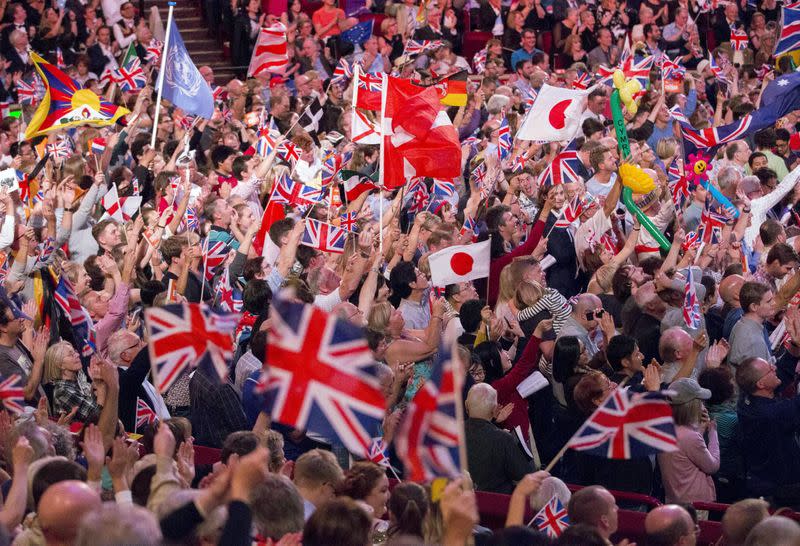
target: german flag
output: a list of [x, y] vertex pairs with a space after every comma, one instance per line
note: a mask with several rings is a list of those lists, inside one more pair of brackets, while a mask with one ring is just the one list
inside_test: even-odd
[[435, 85], [440, 89], [441, 103], [450, 106], [466, 106], [467, 102], [467, 70], [462, 70], [444, 77], [437, 81]]

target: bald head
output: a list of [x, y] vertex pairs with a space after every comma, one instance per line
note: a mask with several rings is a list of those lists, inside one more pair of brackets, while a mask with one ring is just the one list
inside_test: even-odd
[[796, 522], [788, 518], [781, 516], [769, 516], [755, 526], [748, 536], [744, 546], [796, 546], [800, 545], [800, 525]]
[[741, 288], [745, 281], [741, 275], [734, 274], [725, 278], [720, 282], [719, 289], [720, 296], [725, 303], [730, 305], [739, 306], [739, 293]]
[[99, 494], [85, 483], [77, 480], [67, 480], [52, 485], [45, 491], [38, 505], [38, 516], [41, 527], [49, 545], [70, 544], [74, 541], [83, 516], [96, 510], [101, 506], [101, 500]]
[[692, 347], [693, 341], [690, 335], [680, 327], [677, 326], [669, 328], [663, 332], [659, 341], [659, 353], [663, 362], [678, 362], [683, 360], [689, 353]]
[[618, 529], [618, 508], [614, 496], [604, 487], [595, 485], [583, 488], [575, 492], [571, 497], [567, 508], [571, 524], [583, 523], [597, 529], [603, 537], [607, 539]]
[[768, 503], [761, 499], [745, 499], [735, 503], [728, 508], [723, 516], [721, 524], [726, 546], [743, 546], [749, 533], [756, 525], [769, 516], [768, 507]]
[[689, 514], [685, 509], [677, 505], [666, 505], [657, 507], [648, 513], [645, 520], [645, 530], [647, 537], [647, 544], [651, 546], [676, 546], [680, 544], [694, 544], [694, 523]]

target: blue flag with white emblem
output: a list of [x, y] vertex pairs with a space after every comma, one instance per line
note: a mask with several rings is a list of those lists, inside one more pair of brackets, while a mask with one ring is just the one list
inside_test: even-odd
[[164, 71], [162, 97], [186, 112], [208, 119], [212, 117], [214, 109], [214, 103], [212, 91], [191, 59], [175, 23], [173, 19], [169, 33], [169, 41], [166, 53], [166, 61]]

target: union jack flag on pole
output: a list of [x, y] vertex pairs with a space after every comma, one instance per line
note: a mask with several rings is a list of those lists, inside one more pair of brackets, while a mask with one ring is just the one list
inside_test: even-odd
[[439, 477], [455, 477], [461, 472], [461, 462], [459, 447], [464, 435], [459, 422], [456, 406], [462, 404], [460, 385], [456, 382], [453, 357], [450, 349], [445, 346], [440, 346], [438, 360], [434, 365], [430, 376], [418, 391], [410, 403], [395, 439], [396, 451], [406, 468], [406, 474], [410, 480], [419, 482]]
[[63, 274], [59, 279], [53, 294], [53, 298], [65, 318], [70, 322], [76, 347], [81, 343], [81, 352], [82, 356], [88, 356], [94, 353], [96, 349], [96, 335], [92, 321], [88, 313], [82, 306], [69, 280]]
[[324, 252], [328, 252], [340, 254], [344, 253], [344, 249], [348, 231], [341, 228], [309, 218], [307, 218], [305, 229], [300, 244], [312, 247]]
[[564, 150], [557, 154], [552, 163], [548, 165], [539, 177], [539, 185], [545, 187], [567, 183], [575, 182], [579, 182], [581, 178], [577, 173], [578, 166], [580, 161], [577, 151], [575, 142], [573, 141], [564, 148]]
[[595, 411], [578, 430], [568, 442], [566, 447], [611, 459], [627, 459], [640, 458], [663, 452], [672, 452], [678, 450], [672, 408], [661, 393], [634, 393], [622, 388], [617, 388]]
[[557, 495], [554, 495], [548, 502], [534, 517], [531, 523], [538, 530], [544, 532], [551, 538], [558, 538], [569, 525], [569, 517], [566, 509]]
[[303, 305], [276, 298], [271, 307], [272, 324], [269, 331], [266, 357], [270, 378], [265, 393], [267, 405], [274, 421], [301, 429], [312, 431], [332, 440], [337, 439], [352, 453], [364, 457], [368, 456], [372, 439], [379, 428], [385, 413], [385, 401], [380, 389], [377, 366], [361, 329], [350, 323], [311, 305]]
[[325, 196], [322, 189], [305, 185], [300, 182], [294, 182], [286, 172], [276, 180], [269, 200], [276, 203], [283, 203], [291, 205], [310, 205], [322, 201]]
[[690, 195], [688, 181], [684, 173], [683, 166], [678, 161], [674, 161], [670, 166], [667, 173], [668, 177], [668, 185], [675, 208], [679, 211], [683, 209]]
[[216, 272], [217, 268], [221, 266], [230, 253], [230, 247], [223, 241], [217, 241], [212, 245], [209, 239], [206, 239], [203, 249], [204, 259], [204, 278], [208, 281], [212, 280]]
[[740, 51], [746, 49], [749, 41], [747, 32], [743, 30], [737, 29], [732, 29], [730, 33], [730, 43], [732, 47], [735, 51]]
[[223, 381], [227, 376], [229, 362], [233, 355], [233, 335], [239, 320], [239, 314], [219, 314], [212, 311], [204, 304], [183, 303], [147, 308], [144, 313], [146, 327], [149, 335], [148, 346], [157, 388], [160, 393], [164, 393], [189, 367], [203, 366], [217, 376]]
[[389, 468], [391, 466], [389, 458], [386, 452], [388, 448], [383, 438], [374, 438], [370, 446], [367, 459], [374, 463], [385, 468]]
[[137, 397], [136, 410], [136, 418], [134, 432], [138, 431], [142, 427], [154, 424], [158, 419], [157, 414], [149, 407], [145, 401]]
[[25, 405], [24, 390], [24, 384], [20, 375], [15, 374], [3, 379], [0, 383], [0, 397], [2, 400], [3, 406], [6, 410], [16, 414], [20, 414], [24, 412]]
[[513, 142], [508, 123], [507, 117], [504, 116], [498, 129], [498, 157], [501, 162], [505, 160], [511, 153], [512, 146]]
[[115, 71], [114, 80], [120, 85], [120, 89], [125, 92], [140, 90], [146, 85], [147, 79], [138, 57], [134, 57], [124, 66]]
[[686, 278], [686, 283], [684, 292], [683, 313], [684, 322], [689, 329], [698, 329], [701, 324], [701, 318], [700, 307], [693, 280], [692, 268], [690, 266]]

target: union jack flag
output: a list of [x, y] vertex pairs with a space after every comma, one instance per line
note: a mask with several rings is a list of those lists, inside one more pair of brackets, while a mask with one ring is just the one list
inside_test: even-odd
[[678, 161], [674, 161], [670, 166], [667, 173], [668, 177], [668, 185], [675, 208], [680, 211], [684, 208], [687, 200], [690, 196], [690, 192], [687, 178], [685, 177], [682, 165]]
[[34, 86], [20, 79], [16, 84], [17, 95], [19, 102], [23, 105], [33, 104], [37, 101], [36, 90]]
[[572, 89], [585, 90], [591, 85], [592, 76], [587, 72], [580, 71], [577, 78], [572, 82]]
[[583, 198], [577, 195], [567, 204], [564, 210], [564, 217], [568, 225], [576, 221], [588, 208], [595, 200], [593, 196], [587, 193]]
[[724, 213], [717, 210], [711, 205], [711, 194], [707, 196], [705, 207], [701, 214], [700, 222], [698, 230], [702, 241], [707, 244], [717, 244], [721, 241], [722, 235], [722, 229], [727, 222], [727, 218]]
[[386, 452], [388, 448], [383, 438], [374, 438], [369, 448], [368, 455], [368, 460], [382, 467], [387, 468], [391, 466], [389, 458]]
[[340, 216], [340, 227], [347, 231], [357, 231], [357, 211], [350, 211], [345, 214]]
[[732, 48], [736, 51], [745, 50], [748, 46], [748, 35], [746, 31], [738, 29], [732, 29], [730, 33], [730, 41]]
[[326, 186], [332, 183], [340, 170], [349, 163], [353, 155], [352, 151], [349, 150], [339, 154], [332, 152], [327, 155], [323, 161], [322, 166], [322, 185]]
[[661, 393], [633, 393], [625, 389], [617, 388], [594, 412], [578, 430], [568, 442], [568, 447], [580, 451], [585, 451], [595, 455], [611, 459], [625, 459], [640, 458], [659, 453], [677, 451], [675, 427], [671, 407]]
[[239, 314], [228, 314], [216, 313], [204, 304], [185, 303], [151, 307], [144, 311], [145, 323], [149, 336], [148, 344], [150, 357], [155, 371], [156, 386], [160, 393], [164, 393], [182, 374], [189, 367], [201, 367], [210, 372], [211, 377], [218, 376], [222, 382], [227, 376], [229, 362], [233, 355], [233, 334], [240, 318]]
[[287, 173], [285, 173], [276, 179], [270, 198], [271, 202], [293, 205], [310, 205], [322, 201], [325, 196], [322, 189], [312, 187], [292, 180]]
[[267, 157], [275, 150], [276, 142], [271, 133], [273, 120], [271, 118], [268, 123], [266, 119], [262, 119], [257, 130], [257, 138], [255, 150], [261, 157]]
[[415, 214], [425, 210], [430, 202], [430, 195], [424, 185], [417, 187], [417, 189], [411, 193], [409, 212]]
[[686, 69], [680, 62], [679, 58], [672, 60], [665, 56], [662, 65], [662, 74], [664, 79], [672, 79], [679, 80], [684, 78]]
[[340, 58], [339, 62], [334, 71], [331, 83], [340, 84], [345, 84], [352, 78], [353, 74], [352, 67], [350, 63], [344, 58]]
[[682, 113], [678, 105], [675, 105], [670, 111], [672, 118], [678, 121], [683, 139], [693, 146], [685, 151], [687, 154], [695, 148], [700, 149], [705, 149], [714, 148], [720, 145], [744, 138], [751, 127], [753, 116], [748, 114], [739, 120], [735, 121], [730, 124], [718, 127], [711, 127], [699, 130], [694, 129], [686, 117]]
[[136, 410], [136, 419], [134, 432], [145, 426], [154, 424], [158, 419], [157, 414], [149, 407], [145, 401], [137, 397]]
[[423, 54], [427, 51], [436, 49], [442, 46], [442, 40], [424, 40], [420, 41], [408, 40], [405, 49], [404, 54], [408, 56]]
[[292, 142], [287, 140], [280, 144], [278, 148], [278, 157], [283, 160], [289, 163], [293, 166], [300, 159], [300, 155], [297, 146]]
[[514, 173], [520, 172], [525, 168], [526, 159], [524, 153], [516, 156], [512, 161], [511, 172]]
[[211, 281], [215, 275], [217, 268], [223, 264], [230, 252], [230, 248], [225, 241], [217, 241], [212, 245], [210, 245], [210, 239], [207, 238], [203, 246], [204, 250], [204, 277], [207, 281]]
[[146, 48], [145, 62], [157, 61], [160, 60], [161, 52], [163, 48], [163, 42], [157, 39], [153, 38], [150, 43]]
[[196, 212], [195, 208], [191, 207], [187, 207], [186, 211], [185, 220], [187, 230], [192, 231], [196, 231], [199, 227], [199, 221]]
[[81, 343], [81, 354], [88, 357], [96, 351], [96, 333], [91, 319], [86, 310], [82, 307], [78, 298], [75, 294], [73, 286], [67, 278], [62, 275], [59, 279], [53, 294], [54, 300], [66, 319], [70, 321], [74, 337], [74, 344]]
[[728, 79], [723, 73], [722, 69], [716, 62], [712, 53], [709, 51], [709, 67], [716, 79], [720, 81], [725, 83], [729, 83]]
[[115, 71], [110, 68], [106, 68], [100, 76], [99, 81], [102, 88], [110, 84], [115, 82]]
[[[623, 71], [626, 78], [631, 79], [633, 78], [638, 79], [644, 90], [649, 84], [649, 79], [650, 71], [656, 59], [652, 56], [646, 57], [636, 62], [633, 56], [625, 60], [618, 68]], [[610, 68], [602, 65], [598, 67], [597, 75], [601, 84], [613, 85], [613, 75], [617, 68]]]
[[124, 93], [141, 89], [146, 85], [147, 79], [138, 57], [134, 57], [124, 66], [119, 68], [115, 73], [115, 81], [120, 84], [120, 88]]
[[319, 251], [343, 254], [348, 231], [344, 229], [309, 218], [307, 218], [304, 232], [300, 243], [304, 245], [319, 249]]
[[8, 258], [8, 254], [5, 252], [0, 252], [0, 282], [4, 282], [7, 276], [9, 270], [10, 264]]
[[46, 145], [46, 152], [50, 154], [54, 159], [59, 160], [63, 160], [69, 157], [72, 152], [71, 144], [65, 139], [58, 139], [57, 141]]
[[580, 161], [577, 151], [575, 142], [573, 141], [564, 148], [545, 169], [541, 174], [538, 181], [541, 186], [548, 187], [555, 185], [580, 181], [580, 177], [577, 173]]
[[266, 363], [269, 367], [270, 381], [265, 394], [274, 421], [301, 429], [311, 431], [330, 439], [338, 439], [351, 453], [364, 457], [368, 456], [374, 434], [379, 428], [385, 413], [385, 401], [380, 389], [376, 365], [361, 328], [311, 305], [305, 305], [277, 299], [271, 305], [271, 325], [268, 336]]
[[774, 53], [774, 57], [796, 50], [800, 47], [800, 2], [792, 2], [794, 3], [782, 5], [782, 25], [779, 39]]
[[533, 88], [527, 88], [523, 90], [522, 102], [526, 105], [526, 109], [531, 108], [534, 103], [538, 94]]
[[476, 219], [465, 215], [463, 225], [460, 231], [460, 235], [465, 235], [470, 232], [473, 242], [477, 241], [478, 232], [478, 228]]
[[376, 93], [382, 93], [382, 78], [371, 74], [360, 74], [358, 81], [358, 88], [371, 92]]
[[433, 195], [439, 197], [448, 198], [456, 195], [456, 186], [452, 180], [447, 180], [433, 179]]
[[24, 412], [25, 408], [24, 386], [22, 378], [19, 374], [14, 374], [4, 379], [0, 383], [0, 395], [3, 405], [6, 410], [15, 414], [20, 414]]
[[221, 310], [227, 312], [241, 312], [243, 306], [242, 293], [236, 285], [231, 282], [229, 268], [225, 268], [223, 273], [217, 286], [218, 302]]
[[689, 329], [698, 329], [701, 324], [701, 318], [700, 307], [693, 280], [693, 274], [691, 266], [686, 277], [686, 283], [684, 292], [683, 313], [684, 322]]
[[569, 517], [566, 509], [556, 494], [548, 502], [533, 518], [532, 523], [539, 531], [544, 531], [550, 538], [558, 538], [569, 525]]
[[507, 119], [504, 115], [498, 130], [498, 157], [500, 161], [503, 161], [510, 155], [513, 141]]
[[685, 238], [681, 246], [684, 251], [694, 248], [699, 247], [702, 242], [702, 233], [699, 231], [691, 231], [687, 233]]
[[483, 186], [486, 181], [487, 169], [485, 162], [481, 162], [471, 173], [471, 177], [473, 178], [478, 186]]
[[459, 442], [461, 434], [456, 416], [456, 404], [461, 404], [461, 390], [456, 384], [454, 363], [450, 349], [440, 345], [437, 362], [433, 366], [429, 379], [425, 381], [409, 404], [395, 440], [397, 454], [404, 463], [408, 477], [413, 481], [424, 481], [440, 476], [455, 478], [460, 472]]
[[485, 48], [476, 53], [473, 58], [473, 66], [476, 73], [480, 73], [484, 71], [487, 59], [487, 49]]
[[37, 245], [37, 257], [36, 259], [37, 263], [42, 263], [47, 261], [56, 249], [55, 240], [53, 237], [47, 237], [41, 244]]
[[214, 85], [212, 89], [212, 97], [215, 103], [221, 103], [228, 99], [228, 92], [226, 88], [221, 86]]

